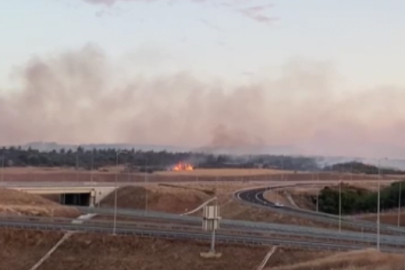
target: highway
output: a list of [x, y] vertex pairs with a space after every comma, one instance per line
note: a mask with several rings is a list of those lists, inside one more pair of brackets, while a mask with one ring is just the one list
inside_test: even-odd
[[[217, 232], [217, 240], [220, 242], [259, 245], [277, 245], [290, 246], [313, 249], [342, 250], [353, 250], [374, 247], [374, 239], [370, 238], [366, 235], [361, 239], [357, 240], [342, 237], [335, 239], [329, 238], [327, 242], [326, 239], [316, 239], [311, 237], [307, 239], [302, 236], [297, 236], [289, 234], [283, 234], [280, 230], [253, 233], [246, 231], [222, 229]], [[90, 220], [79, 223], [72, 223], [72, 219], [62, 219], [42, 218], [16, 217], [8, 217], [4, 216], [0, 218], [0, 226], [10, 228], [34, 229], [64, 231], [74, 231], [111, 234], [112, 228], [111, 222]], [[117, 222], [116, 233], [119, 234], [169, 238], [174, 239], [200, 240], [205, 241], [209, 240], [211, 236], [209, 232], [205, 232], [201, 231], [201, 227], [171, 225], [159, 223], [150, 223], [146, 222], [140, 223]], [[381, 250], [388, 252], [405, 252], [405, 238], [387, 237], [381, 238]]]
[[[266, 233], [270, 232], [278, 234], [294, 235], [298, 237], [315, 238], [319, 238], [326, 242], [339, 239], [347, 241], [364, 241], [372, 243], [376, 242], [377, 236], [375, 233], [371, 233], [348, 231], [343, 230], [339, 232], [335, 230], [319, 228], [303, 226], [291, 225], [274, 223], [256, 222], [248, 221], [223, 219], [221, 222], [221, 228], [225, 230], [232, 230], [247, 231], [253, 233]], [[117, 209], [117, 214], [120, 216], [153, 220], [162, 223], [163, 221], [167, 223], [186, 224], [198, 226], [201, 226], [201, 217], [185, 216], [181, 216], [174, 214], [164, 213], [152, 211], [121, 209]], [[397, 236], [380, 234], [380, 241], [401, 246], [403, 245], [400, 243], [405, 243], [405, 236]], [[102, 215], [113, 215], [114, 209], [98, 208], [81, 208], [82, 212], [95, 213]]]

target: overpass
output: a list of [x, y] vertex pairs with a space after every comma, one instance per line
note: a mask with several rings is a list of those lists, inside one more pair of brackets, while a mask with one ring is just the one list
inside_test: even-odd
[[48, 186], [50, 187], [42, 186], [16, 186], [14, 187], [9, 187], [9, 188], [20, 191], [25, 192], [32, 194], [45, 195], [59, 195], [59, 201], [61, 204], [68, 205], [93, 206], [97, 204], [110, 193], [115, 190], [115, 187], [109, 186], [101, 186], [103, 187], [95, 186]]

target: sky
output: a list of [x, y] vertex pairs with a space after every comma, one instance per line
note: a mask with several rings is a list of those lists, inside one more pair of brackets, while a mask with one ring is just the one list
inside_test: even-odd
[[98, 143], [127, 142], [143, 144], [168, 144], [198, 146], [227, 146], [256, 144], [297, 146], [304, 154], [375, 155], [405, 156], [401, 151], [405, 148], [401, 135], [405, 128], [405, 111], [400, 101], [405, 99], [404, 55], [405, 41], [405, 2], [398, 0], [385, 1], [379, 0], [338, 1], [306, 0], [273, 1], [253, 0], [66, 0], [0, 1], [0, 144], [18, 144], [33, 141], [55, 141], [65, 143]]

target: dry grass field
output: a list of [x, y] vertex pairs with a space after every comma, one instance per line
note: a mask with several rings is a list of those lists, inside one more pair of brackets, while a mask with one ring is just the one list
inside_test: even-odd
[[267, 270], [402, 270], [405, 266], [405, 260], [402, 254], [388, 254], [380, 253], [374, 250], [366, 250], [362, 251], [356, 251], [339, 253], [324, 257], [318, 258], [308, 261], [296, 263], [292, 262], [291, 264], [278, 267], [274, 267], [264, 268]]
[[[160, 211], [180, 214], [196, 208], [204, 202], [212, 197], [201, 191], [154, 185], [143, 187], [130, 186], [119, 188], [117, 192], [117, 206], [121, 208], [136, 209], [144, 209], [147, 207], [148, 210]], [[106, 206], [110, 207], [114, 206], [115, 200], [115, 195], [113, 192], [101, 201], [101, 207]]]
[[[206, 252], [209, 248], [209, 242], [183, 241], [167, 240], [129, 236], [118, 236], [95, 234], [74, 234], [63, 243], [37, 270], [63, 270], [72, 269], [105, 270], [109, 269], [122, 270], [136, 269], [155, 270], [165, 269], [170, 270], [185, 269], [218, 270], [232, 269], [237, 270], [255, 270], [271, 247], [265, 247], [217, 244], [215, 249], [223, 255], [218, 259], [204, 259], [200, 257], [200, 252]], [[390, 254], [383, 254], [372, 250], [338, 253], [323, 251], [311, 251], [279, 247], [264, 267], [268, 270], [403, 270], [405, 260], [402, 255]], [[29, 269], [46, 254], [58, 240], [62, 237], [62, 233], [12, 229], [0, 229], [0, 269], [24, 270]]]
[[[191, 182], [196, 181], [269, 181], [281, 181], [279, 180], [293, 181], [314, 180], [314, 175], [306, 172], [302, 172], [284, 171], [268, 169], [197, 169], [192, 171], [164, 171], [147, 174], [147, 178], [149, 182], [170, 181], [187, 181]], [[122, 165], [116, 167], [108, 167], [93, 171], [77, 170], [70, 168], [38, 168], [34, 167], [16, 168], [7, 168], [2, 171], [4, 181], [74, 181], [87, 182], [91, 181], [100, 182], [113, 182], [117, 176], [119, 182], [143, 182], [145, 178], [145, 174], [136, 172], [128, 173]], [[376, 176], [358, 175], [351, 176], [325, 172], [319, 174], [319, 180], [336, 180], [343, 179], [347, 181], [351, 179], [355, 181], [366, 180], [375, 180]]]
[[17, 215], [38, 216], [63, 217], [77, 217], [80, 213], [74, 208], [64, 206], [46, 199], [40, 196], [18, 191], [4, 188], [0, 188], [0, 213], [7, 214]]
[[210, 176], [214, 177], [219, 176], [219, 177], [224, 176], [240, 176], [263, 175], [286, 174], [290, 174], [294, 173], [294, 171], [267, 169], [240, 169], [234, 168], [236, 169], [197, 169], [190, 171], [164, 171], [155, 173], [158, 175], [171, 176], [176, 175], [199, 176]]
[[[269, 249], [269, 247], [261, 247], [217, 244], [216, 249], [224, 255], [218, 259], [204, 259], [200, 257], [200, 252], [206, 252], [209, 248], [209, 243], [192, 241], [176, 241], [126, 236], [116, 236], [96, 234], [75, 234], [66, 240], [37, 270], [68, 270], [72, 269], [103, 270], [130, 270], [134, 269], [157, 270], [199, 269], [204, 270], [219, 270], [232, 269], [237, 270], [256, 269]], [[2, 230], [0, 232], [0, 270], [25, 270], [29, 269], [46, 254], [51, 247], [62, 237], [61, 233], [55, 232], [49, 232], [14, 230]]]

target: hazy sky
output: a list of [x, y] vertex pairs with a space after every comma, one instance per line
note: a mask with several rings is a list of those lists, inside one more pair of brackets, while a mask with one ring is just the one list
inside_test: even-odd
[[[405, 147], [400, 135], [405, 129], [405, 113], [400, 101], [405, 99], [405, 15], [405, 2], [400, 0], [338, 0], [286, 0], [282, 1], [244, 0], [28, 0], [0, 1], [0, 94], [0, 134], [0, 143], [18, 143], [41, 139], [68, 142], [123, 142], [201, 145], [212, 144], [262, 143], [274, 145], [306, 145], [315, 152], [325, 143], [334, 142], [332, 154], [341, 151], [349, 153], [359, 142], [367, 144], [385, 144], [395, 147]], [[114, 109], [108, 112], [99, 110], [108, 100], [106, 92], [115, 98]], [[143, 116], [151, 114], [147, 107], [159, 108], [159, 115], [147, 121]], [[189, 106], [178, 101], [192, 95], [199, 99]], [[110, 121], [117, 130], [106, 129], [96, 118]], [[77, 101], [66, 97], [81, 97], [87, 100]], [[228, 104], [236, 107], [220, 109]], [[122, 126], [134, 125], [129, 130]], [[77, 111], [71, 115], [69, 108]]]

